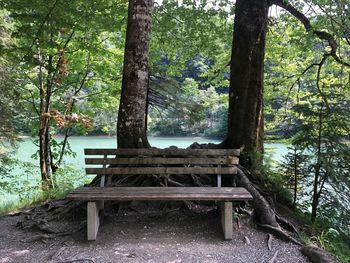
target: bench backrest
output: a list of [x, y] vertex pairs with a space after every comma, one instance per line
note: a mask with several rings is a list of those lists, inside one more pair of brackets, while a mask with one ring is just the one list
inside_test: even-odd
[[85, 155], [89, 156], [85, 160], [86, 165], [102, 165], [102, 167], [90, 167], [86, 168], [86, 173], [90, 174], [176, 174], [234, 174], [236, 170], [234, 165], [238, 163], [239, 150], [235, 149], [167, 149], [143, 148], [141, 149], [85, 149]]

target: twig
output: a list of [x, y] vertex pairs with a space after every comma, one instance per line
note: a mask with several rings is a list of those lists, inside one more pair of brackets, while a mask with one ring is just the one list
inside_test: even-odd
[[65, 246], [63, 247], [62, 247], [55, 252], [51, 255], [50, 259], [53, 260], [59, 259], [60, 261], [59, 255], [60, 257], [60, 253], [61, 255], [63, 251], [67, 249], [67, 247]]
[[259, 227], [268, 231], [279, 238], [285, 240], [285, 241], [289, 241], [295, 244], [302, 246], [302, 243], [298, 240], [291, 236], [287, 233], [282, 230], [281, 228], [266, 224], [258, 224]]
[[268, 238], [267, 243], [268, 248], [271, 252], [272, 248], [272, 235], [270, 234], [268, 234]]
[[79, 259], [77, 259], [62, 261], [59, 262], [61, 263], [67, 263], [80, 262], [84, 262], [86, 261], [95, 263], [95, 261], [91, 259], [83, 258]]
[[276, 251], [274, 255], [269, 261], [269, 263], [274, 263], [277, 257], [278, 253], [278, 251]]

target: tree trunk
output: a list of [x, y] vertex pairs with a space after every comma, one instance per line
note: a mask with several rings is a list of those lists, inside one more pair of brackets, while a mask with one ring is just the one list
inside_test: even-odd
[[293, 163], [294, 169], [294, 189], [293, 206], [294, 210], [296, 207], [297, 196], [298, 186], [298, 166], [297, 159], [298, 155], [297, 150], [298, 149], [294, 148], [294, 165]]
[[[50, 145], [49, 116], [51, 96], [51, 87], [50, 83], [44, 84], [43, 70], [42, 63], [39, 67], [39, 73], [38, 78], [39, 82], [40, 98], [39, 135], [38, 133], [39, 141], [39, 162], [41, 174], [42, 182], [42, 189], [45, 190], [53, 188], [52, 173], [52, 159]], [[49, 65], [52, 65], [52, 57], [49, 57]], [[39, 52], [39, 59], [42, 60], [42, 56]]]
[[231, 71], [229, 97], [228, 128], [228, 134], [222, 146], [229, 148], [243, 148], [245, 154], [252, 154], [257, 150], [263, 152], [263, 77], [265, 46], [268, 11], [268, 3], [264, 0], [237, 0], [236, 5], [231, 62]]
[[317, 158], [315, 166], [315, 170], [313, 186], [312, 206], [311, 217], [311, 221], [314, 223], [317, 215], [317, 209], [319, 202], [319, 193], [320, 193], [318, 188], [320, 180], [321, 162], [321, 151], [322, 139], [323, 119], [323, 115], [322, 113], [323, 109], [323, 105], [322, 105], [319, 111], [318, 121], [318, 127], [317, 148]]
[[153, 0], [130, 0], [129, 3], [124, 62], [122, 86], [121, 98], [118, 115], [117, 132], [118, 148], [142, 148], [150, 146], [146, 134], [146, 125], [145, 121], [148, 81], [148, 76], [149, 45], [151, 26], [151, 17], [153, 6]]

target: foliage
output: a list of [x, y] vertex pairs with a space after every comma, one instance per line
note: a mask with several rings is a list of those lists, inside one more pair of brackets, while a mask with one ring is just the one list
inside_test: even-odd
[[[307, 226], [310, 228], [307, 232], [302, 233], [305, 244], [313, 244], [317, 245], [326, 250], [330, 252], [342, 263], [348, 263], [350, 258], [350, 252], [348, 240], [349, 236], [349, 230], [345, 228], [338, 230], [334, 228], [332, 223], [327, 219], [318, 219], [315, 224]], [[309, 224], [311, 223], [304, 216], [299, 214], [299, 219], [304, 222], [302, 223]]]
[[82, 185], [90, 182], [91, 178], [87, 177], [82, 170], [78, 170], [74, 167], [68, 166], [58, 169], [53, 178], [55, 182], [56, 188], [43, 192], [41, 189], [41, 185], [38, 174], [39, 172], [37, 166], [33, 165], [32, 163], [22, 162], [13, 158], [5, 157], [7, 158], [0, 158], [0, 195], [5, 201], [0, 206], [0, 214], [6, 213], [6, 212], [25, 207], [42, 202], [49, 199], [63, 198], [71, 190]]
[[[305, 190], [302, 188], [305, 183], [304, 179], [303, 174], [305, 174], [305, 166], [309, 160], [307, 155], [303, 154], [301, 148], [296, 145], [291, 146], [293, 147], [288, 147], [289, 152], [283, 157], [284, 161], [279, 165], [282, 172], [281, 180], [288, 188], [293, 190], [293, 207], [296, 207], [298, 200], [298, 196], [303, 196], [302, 194]], [[298, 202], [301, 203], [303, 202]]]
[[[49, 109], [44, 115], [49, 119], [50, 135], [59, 134], [69, 136], [75, 134], [115, 134], [116, 113], [119, 103], [127, 10], [127, 1], [115, 0], [90, 1], [76, 0], [69, 1], [51, 0], [44, 2], [37, 0], [9, 0], [0, 2], [0, 106], [0, 136], [13, 140], [18, 133], [38, 136], [41, 92], [39, 83], [53, 86]], [[265, 63], [264, 99], [265, 129], [269, 138], [282, 139], [291, 138], [292, 148], [281, 167], [260, 167], [269, 177], [268, 184], [292, 203], [291, 189], [297, 188], [297, 207], [308, 215], [310, 207], [317, 196], [319, 200], [313, 204], [317, 211], [316, 224], [328, 224], [315, 233], [315, 242], [336, 253], [347, 255], [339, 240], [342, 235], [349, 236], [349, 198], [345, 193], [350, 191], [349, 164], [349, 116], [350, 96], [349, 67], [333, 60], [329, 53], [331, 49], [328, 42], [319, 40], [311, 31], [307, 31], [297, 19], [284, 11], [279, 11], [269, 18]], [[155, 5], [150, 52], [150, 106], [148, 120], [148, 132], [161, 135], [203, 135], [223, 138], [227, 132], [228, 83], [233, 24], [234, 2], [225, 0], [215, 1], [185, 1], [165, 0]], [[348, 4], [346, 0], [309, 0], [291, 2], [306, 14], [315, 29], [331, 33], [336, 39], [338, 56], [348, 62], [350, 51], [349, 31], [350, 25]], [[0, 161], [0, 189], [6, 192], [21, 193], [21, 199], [26, 200], [30, 191], [32, 198], [38, 189], [38, 181], [32, 180], [37, 174], [30, 165], [20, 162], [11, 156], [2, 154]], [[56, 196], [83, 182], [80, 173], [62, 165], [56, 172], [54, 179], [58, 187], [50, 195]], [[60, 159], [61, 153], [74, 155], [69, 146], [50, 138], [50, 148], [56, 161]], [[1, 140], [2, 149], [8, 145], [8, 140]], [[15, 174], [14, 170], [21, 171], [22, 175]], [[38, 74], [38, 68], [42, 68], [42, 75]]]
[[[19, 116], [20, 108], [15, 105], [19, 97], [19, 93], [15, 90], [15, 84], [10, 80], [16, 75], [15, 71], [16, 65], [10, 62], [7, 56], [0, 56], [0, 91], [2, 95], [0, 98], [0, 138], [6, 139], [6, 141], [16, 139], [16, 127], [15, 123]], [[13, 40], [10, 35], [10, 33], [13, 28], [13, 24], [8, 18], [8, 12], [0, 9], [0, 53], [2, 54], [5, 49], [13, 45]], [[0, 144], [2, 144], [1, 140]]]
[[[100, 105], [100, 99], [105, 97], [103, 105], [116, 105], [116, 99], [110, 99], [109, 93], [118, 93], [119, 87], [117, 74], [112, 74], [115, 66], [115, 60], [121, 60], [122, 52], [122, 44], [113, 43], [110, 39], [114, 38], [115, 29], [111, 25], [122, 28], [121, 17], [126, 9], [126, 5], [122, 2], [116, 3], [109, 1], [89, 2], [76, 0], [65, 3], [58, 0], [49, 1], [44, 5], [39, 1], [27, 1], [15, 0], [1, 3], [1, 7], [13, 23], [12, 34], [13, 45], [4, 48], [4, 53], [9, 60], [21, 74], [10, 76], [10, 81], [15, 82], [20, 104], [23, 108], [24, 119], [22, 125], [28, 127], [32, 136], [39, 136], [39, 147], [40, 169], [44, 187], [53, 187], [52, 180], [52, 175], [62, 163], [65, 153], [69, 152], [69, 146], [68, 137], [74, 133], [87, 134], [92, 127], [91, 119], [95, 117], [93, 108], [89, 103]], [[65, 139], [61, 145], [57, 144], [50, 136], [55, 133], [64, 133]], [[94, 14], [94, 20], [90, 19], [90, 14]]]
[[91, 178], [87, 177], [84, 172], [83, 170], [78, 170], [74, 167], [66, 165], [64, 168], [58, 169], [54, 176], [55, 184], [57, 187], [52, 194], [54, 195], [52, 196], [58, 196], [66, 193], [78, 187], [88, 183], [91, 181]]
[[165, 111], [161, 109], [157, 105], [153, 105], [150, 112], [150, 131], [155, 134], [162, 135], [204, 135], [210, 137], [219, 137], [223, 138], [226, 132], [227, 109], [226, 96], [218, 94], [214, 87], [210, 87], [206, 89], [198, 89], [198, 83], [193, 79], [187, 78], [181, 83], [180, 83], [171, 90], [167, 89], [167, 96], [168, 102], [164, 105]]
[[27, 199], [32, 199], [35, 191], [38, 191], [38, 187], [39, 181], [33, 174], [37, 172], [37, 168], [31, 163], [27, 162], [23, 162], [15, 158], [10, 155], [2, 155], [0, 159], [1, 168], [0, 169], [0, 195], [4, 196], [9, 195], [14, 195], [19, 201], [23, 201]]

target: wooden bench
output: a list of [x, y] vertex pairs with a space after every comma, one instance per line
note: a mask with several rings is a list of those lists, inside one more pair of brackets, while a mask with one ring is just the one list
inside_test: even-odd
[[[85, 149], [85, 155], [90, 156], [84, 160], [86, 164], [96, 166], [86, 168], [86, 173], [101, 176], [101, 182], [100, 187], [82, 187], [75, 190], [67, 196], [68, 199], [77, 200], [84, 200], [88, 201], [87, 208], [87, 240], [95, 240], [97, 235], [100, 222], [99, 212], [104, 208], [104, 201], [108, 200], [125, 201], [132, 201], [136, 200], [149, 201], [159, 200], [170, 201], [174, 200], [178, 201], [185, 200], [219, 201], [221, 213], [221, 222], [225, 240], [232, 239], [233, 226], [232, 219], [232, 201], [241, 200], [250, 200], [253, 198], [246, 189], [238, 187], [221, 187], [221, 175], [235, 175], [237, 170], [235, 166], [238, 162], [239, 150], [229, 149], [151, 149]], [[114, 176], [132, 175], [130, 174], [141, 175], [215, 175], [217, 178], [217, 187], [105, 187], [105, 181]], [[103, 167], [95, 167], [99, 165]]]

